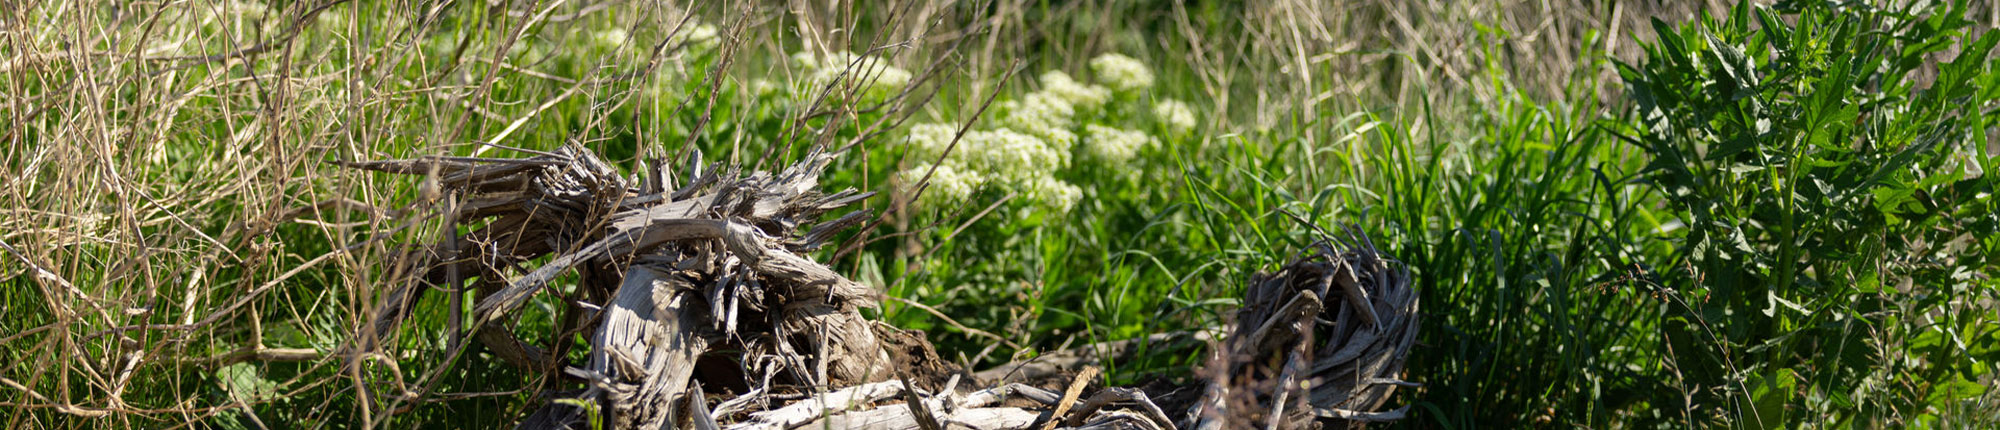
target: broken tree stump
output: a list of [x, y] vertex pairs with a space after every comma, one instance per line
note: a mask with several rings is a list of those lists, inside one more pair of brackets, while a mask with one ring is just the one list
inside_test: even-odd
[[[859, 310], [879, 306], [881, 293], [846, 278], [805, 255], [869, 216], [864, 209], [821, 223], [821, 217], [873, 195], [849, 189], [828, 195], [817, 191], [819, 176], [836, 155], [816, 150], [776, 174], [692, 162], [678, 179], [662, 166], [622, 178], [595, 154], [574, 145], [525, 159], [445, 157], [340, 163], [349, 167], [431, 177], [446, 201], [448, 227], [469, 232], [443, 235], [439, 243], [411, 252], [421, 264], [406, 268], [409, 281], [383, 294], [368, 334], [386, 339], [434, 285], [457, 294], [480, 292], [471, 316], [451, 307], [452, 349], [467, 335], [512, 364], [583, 380], [583, 389], [556, 394], [519, 423], [519, 428], [695, 428], [701, 430], [787, 430], [805, 428], [923, 429], [1154, 429], [1293, 428], [1399, 419], [1406, 409], [1377, 412], [1401, 382], [1402, 367], [1418, 329], [1416, 298], [1407, 269], [1381, 255], [1363, 235], [1319, 238], [1308, 255], [1272, 273], [1254, 277], [1232, 325], [1190, 338], [1209, 340], [1211, 357], [1191, 406], [1164, 409], [1153, 400], [1167, 394], [1115, 386], [1087, 391], [1089, 377], [1077, 378], [1066, 394], [995, 380], [996, 387], [975, 390], [974, 374], [945, 366], [919, 332], [908, 332], [868, 320]], [[512, 313], [572, 271], [580, 274], [566, 290], [562, 333], [589, 333], [588, 362], [575, 364], [507, 332]], [[711, 406], [704, 392], [733, 396]], [[1078, 355], [1063, 363], [1081, 366], [1095, 358]], [[733, 372], [703, 372], [719, 360]], [[978, 375], [1009, 374], [1011, 369], [991, 369]], [[1002, 406], [1010, 397], [1031, 407]], [[1061, 372], [1045, 363], [1038, 373]]]

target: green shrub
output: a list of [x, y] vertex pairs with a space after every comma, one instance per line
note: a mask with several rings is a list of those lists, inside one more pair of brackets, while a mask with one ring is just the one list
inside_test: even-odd
[[1725, 18], [1705, 18], [1677, 27], [1655, 21], [1659, 41], [1647, 45], [1644, 63], [1619, 67], [1638, 108], [1631, 140], [1653, 157], [1647, 180], [1667, 197], [1686, 229], [1676, 237], [1678, 252], [1661, 279], [1668, 310], [1661, 346], [1675, 384], [1652, 398], [1697, 424], [1724, 419], [1760, 429], [1783, 425], [1902, 426], [1927, 422], [1984, 393], [1995, 354], [1989, 339], [1999, 327], [1993, 319], [1996, 222], [1987, 131], [1999, 86], [1989, 55], [2000, 36], [1990, 32], [1975, 38], [1963, 3], [1922, 9], [1825, 2], [1786, 2], [1774, 7], [1739, 5]]

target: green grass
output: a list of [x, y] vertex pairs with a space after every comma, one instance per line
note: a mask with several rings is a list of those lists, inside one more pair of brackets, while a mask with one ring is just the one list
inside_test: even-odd
[[[658, 4], [347, 3], [268, 5], [208, 0], [130, 8], [54, 2], [0, 10], [0, 22], [57, 24], [0, 33], [0, 167], [0, 280], [0, 418], [10, 427], [486, 427], [507, 425], [570, 383], [506, 365], [483, 351], [445, 357], [446, 294], [435, 294], [370, 357], [332, 354], [371, 340], [358, 335], [389, 286], [409, 281], [403, 251], [445, 233], [414, 180], [341, 169], [326, 161], [454, 155], [523, 156], [478, 141], [538, 150], [581, 144], [629, 171], [699, 149], [706, 159], [769, 167], [820, 143], [854, 143], [823, 184], [883, 192], [866, 206], [888, 216], [814, 256], [896, 297], [875, 315], [896, 326], [926, 330], [946, 358], [977, 369], [1076, 345], [1217, 327], [1251, 273], [1280, 266], [1324, 229], [1355, 228], [1416, 272], [1425, 324], [1404, 379], [1420, 383], [1391, 402], [1416, 405], [1404, 427], [1991, 427], [2000, 329], [2000, 216], [1994, 212], [1992, 110], [2000, 97], [1987, 22], [1956, 3], [1921, 10], [1791, 1], [1775, 7], [1486, 2], [1479, 9], [1438, 2], [1273, 3], [1027, 2], [945, 6], [715, 4], [686, 12]], [[1089, 60], [1110, 52], [1148, 64], [1156, 83], [1072, 116], [1074, 132], [1091, 123], [1146, 132], [1159, 144], [1122, 163], [1078, 158], [1039, 174], [1077, 186], [1082, 198], [1065, 212], [1024, 188], [994, 184], [941, 208], [915, 206], [896, 173], [926, 163], [906, 157], [908, 129], [921, 122], [999, 129], [1049, 70], [1096, 82]], [[1168, 343], [1105, 364], [1109, 383], [1185, 380], [1203, 361], [1201, 347]], [[914, 75], [910, 85], [882, 88], [860, 67], [825, 79], [790, 58], [798, 51], [860, 51]], [[544, 294], [509, 326], [518, 337], [582, 357], [582, 337], [555, 331], [572, 309]], [[1198, 126], [1176, 132], [1150, 109], [1163, 100], [1190, 101]], [[306, 360], [219, 359], [257, 346], [305, 353]], [[271, 49], [224, 62], [181, 57], [237, 52], [271, 40]], [[692, 36], [712, 24], [716, 39]]]

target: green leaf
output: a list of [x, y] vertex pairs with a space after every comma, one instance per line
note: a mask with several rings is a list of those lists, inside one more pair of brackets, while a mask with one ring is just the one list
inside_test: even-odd
[[872, 253], [864, 253], [859, 256], [854, 280], [860, 283], [871, 287], [878, 291], [887, 291], [888, 284], [878, 261]]
[[1674, 29], [1674, 27], [1657, 18], [1651, 18], [1650, 22], [1656, 33], [1663, 58], [1659, 60], [1665, 60], [1677, 66], [1685, 66], [1692, 63], [1689, 57], [1685, 42], [1681, 34]]
[[1807, 310], [1799, 305], [1778, 295], [1775, 290], [1766, 290], [1767, 300], [1769, 304], [1767, 308], [1762, 310], [1763, 314], [1768, 317], [1774, 317], [1778, 308], [1781, 307], [1792, 310], [1802, 315], [1809, 314]]
[[1756, 147], [1759, 140], [1754, 134], [1749, 133], [1745, 133], [1728, 140], [1719, 145], [1712, 147], [1707, 155], [1704, 159], [1708, 161], [1716, 161], [1725, 160], [1749, 149]]
[[1969, 380], [1955, 372], [1950, 375], [1948, 380], [1941, 383], [1935, 387], [1926, 400], [1929, 404], [1941, 407], [1960, 400], [1979, 398], [1991, 388], [1977, 382]]
[[1790, 368], [1782, 368], [1771, 372], [1775, 377], [1768, 376], [1764, 373], [1755, 374], [1749, 384], [1753, 406], [1753, 410], [1741, 417], [1743, 423], [1747, 428], [1762, 429], [1772, 429], [1783, 428], [1786, 421], [1787, 405], [1794, 396], [1796, 385], [1796, 376]]
[[236, 363], [217, 369], [214, 375], [218, 384], [235, 402], [252, 403], [272, 398], [276, 395], [278, 383], [263, 378], [258, 368], [248, 363]]
[[1757, 72], [1754, 66], [1739, 48], [1723, 41], [1711, 33], [1704, 31], [1703, 35], [1707, 40], [1711, 51], [1716, 57], [1716, 65], [1727, 79], [1725, 83], [1729, 88], [1732, 100], [1739, 100], [1754, 96], [1759, 83]]

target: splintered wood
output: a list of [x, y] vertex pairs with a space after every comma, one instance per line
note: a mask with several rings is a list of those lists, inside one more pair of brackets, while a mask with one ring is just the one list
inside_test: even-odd
[[1376, 413], [1398, 386], [1416, 386], [1398, 379], [1419, 327], [1416, 293], [1410, 286], [1410, 273], [1398, 263], [1383, 259], [1364, 235], [1351, 233], [1348, 245], [1328, 236], [1313, 245], [1309, 254], [1274, 273], [1257, 275], [1246, 289], [1243, 308], [1237, 312], [1237, 322], [1203, 373], [1208, 379], [1195, 428], [1201, 430], [1244, 427], [1244, 423], [1269, 423], [1258, 428], [1303, 428], [1319, 421], [1358, 423], [1401, 420], [1408, 406]]
[[[1328, 238], [1320, 242], [1319, 253], [1255, 280], [1234, 326], [1212, 350], [1213, 361], [1200, 375], [1200, 398], [1167, 410], [1138, 388], [1105, 387], [1084, 395], [1091, 376], [1081, 376], [1063, 395], [1020, 383], [979, 390], [972, 373], [946, 367], [922, 336], [870, 321], [859, 310], [878, 306], [881, 294], [806, 257], [840, 232], [870, 217], [861, 209], [824, 223], [821, 217], [871, 196], [851, 189], [831, 194], [818, 192], [818, 179], [835, 155], [816, 150], [776, 174], [695, 161], [677, 176], [664, 167], [643, 168], [628, 180], [587, 150], [572, 146], [526, 159], [443, 157], [340, 163], [351, 168], [424, 176], [426, 199], [440, 200], [449, 229], [438, 242], [409, 254], [420, 264], [402, 269], [409, 280], [382, 294], [367, 340], [387, 339], [429, 294], [475, 294], [472, 312], [451, 304], [447, 344], [455, 357], [468, 338], [508, 364], [560, 377], [574, 389], [542, 393], [544, 403], [521, 421], [519, 428], [694, 428], [704, 430], [784, 430], [802, 428], [938, 429], [1115, 428], [1305, 428], [1329, 421], [1395, 419], [1403, 411], [1373, 412], [1391, 395], [1416, 330], [1415, 296], [1405, 271], [1365, 246], [1338, 253]], [[565, 341], [543, 344], [517, 339], [510, 330], [517, 311], [544, 293], [561, 303], [558, 333], [584, 333], [590, 349], [584, 363], [569, 362]]]

